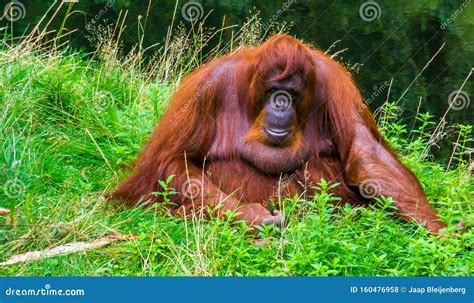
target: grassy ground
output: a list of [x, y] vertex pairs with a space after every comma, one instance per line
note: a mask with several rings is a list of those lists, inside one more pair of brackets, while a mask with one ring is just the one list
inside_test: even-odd
[[[115, 243], [104, 248], [12, 266], [0, 267], [0, 275], [356, 275], [472, 275], [474, 268], [474, 233], [471, 229], [459, 235], [448, 229], [449, 236], [442, 238], [431, 236], [420, 226], [394, 219], [390, 200], [380, 201], [378, 207], [354, 208], [342, 205], [337, 213], [328, 203], [333, 197], [327, 194], [327, 184], [321, 183], [322, 193], [306, 200], [288, 199], [284, 201], [288, 227], [283, 233], [269, 226], [256, 237], [248, 233], [246, 225], [218, 220], [203, 221], [197, 220], [188, 221], [141, 209], [125, 209], [104, 200], [103, 195], [128, 173], [127, 163], [132, 161], [163, 112], [172, 91], [182, 74], [193, 67], [200, 46], [183, 43], [177, 38], [168, 53], [157, 57], [154, 65], [142, 66], [140, 51], [121, 60], [113, 41], [97, 39], [100, 51], [92, 57], [75, 52], [58, 53], [25, 45], [14, 48], [3, 47], [0, 52], [0, 186], [0, 206], [13, 210], [8, 216], [0, 217], [0, 262], [17, 253], [48, 248], [75, 241], [90, 241], [112, 233], [138, 235], [135, 241]], [[383, 132], [418, 176], [429, 198], [444, 220], [453, 225], [461, 220], [472, 221], [474, 189], [471, 162], [468, 155], [472, 126], [458, 126], [457, 144], [449, 168], [430, 160], [429, 151], [433, 144], [432, 130], [436, 127], [427, 115], [419, 114], [414, 131], [399, 121], [396, 108], [388, 103], [378, 117]], [[256, 239], [266, 239], [265, 245], [255, 245]], [[442, 139], [442, 131], [433, 138]]]

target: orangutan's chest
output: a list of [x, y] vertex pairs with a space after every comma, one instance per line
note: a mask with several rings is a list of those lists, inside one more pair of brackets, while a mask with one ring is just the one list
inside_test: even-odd
[[218, 160], [210, 161], [206, 166], [206, 172], [211, 181], [218, 186], [221, 191], [228, 195], [232, 195], [237, 198], [249, 203], [256, 202], [262, 202], [270, 200], [277, 200], [278, 196], [293, 196], [296, 194], [301, 194], [304, 190], [304, 183], [310, 182], [304, 178], [304, 165], [291, 172], [278, 175], [271, 175], [263, 172], [255, 167], [250, 163], [243, 159], [228, 159], [224, 160]]

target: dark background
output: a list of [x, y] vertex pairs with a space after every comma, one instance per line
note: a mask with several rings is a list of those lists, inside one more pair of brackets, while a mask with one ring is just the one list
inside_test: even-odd
[[[365, 98], [373, 100], [369, 106], [374, 110], [386, 101], [388, 87], [384, 87], [380, 94], [373, 94], [393, 78], [390, 101], [397, 101], [442, 44], [446, 43], [443, 49], [398, 103], [402, 105], [405, 122], [411, 126], [421, 97], [420, 112], [431, 112], [439, 120], [448, 108], [448, 96], [460, 87], [474, 65], [474, 1], [376, 1], [380, 9], [373, 21], [364, 20], [359, 11], [366, 1], [320, 1], [316, 0], [260, 1], [202, 0], [203, 15], [208, 15], [205, 22], [206, 27], [221, 28], [225, 16], [225, 25], [241, 25], [258, 10], [263, 22], [270, 20], [292, 23], [289, 33], [324, 50], [328, 49], [336, 40], [340, 40], [334, 51], [346, 49], [339, 59], [351, 65], [355, 63], [361, 64], [358, 70], [352, 71]], [[123, 38], [124, 50], [130, 49], [138, 40], [137, 21], [139, 15], [146, 15], [148, 0], [110, 0], [108, 6], [105, 0], [80, 1], [73, 6], [74, 13], [67, 21], [66, 28], [80, 30], [71, 36], [71, 43], [74, 48], [92, 52], [93, 47], [87, 38], [86, 24], [100, 13], [100, 22], [115, 23], [120, 11], [128, 10], [126, 33]], [[187, 1], [164, 1], [152, 0], [144, 41], [145, 46], [164, 41], [168, 28], [175, 17], [174, 26], [181, 24], [189, 28], [192, 24], [181, 16], [181, 8]], [[24, 1], [25, 13], [22, 19], [11, 24], [4, 19], [0, 22], [0, 28], [7, 27], [0, 32], [21, 36], [36, 24], [54, 1]], [[446, 117], [449, 124], [471, 124], [474, 119], [473, 104], [459, 110], [451, 109]], [[449, 152], [451, 143], [456, 138], [449, 138], [441, 144], [441, 151], [434, 151], [437, 156], [444, 158]], [[67, 10], [68, 5], [64, 5], [50, 28], [58, 28]], [[470, 98], [474, 99], [473, 74], [463, 89]], [[233, 30], [224, 31], [224, 39], [230, 39]], [[0, 1], [2, 12], [8, 1]]]

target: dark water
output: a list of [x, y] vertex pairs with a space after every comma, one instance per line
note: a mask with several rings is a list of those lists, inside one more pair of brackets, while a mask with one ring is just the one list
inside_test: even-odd
[[[183, 5], [198, 17], [207, 16], [205, 24], [209, 27], [221, 28], [225, 16], [225, 25], [242, 25], [248, 17], [258, 10], [263, 21], [292, 22], [290, 33], [325, 50], [339, 39], [334, 51], [346, 49], [341, 59], [349, 65], [360, 64], [354, 75], [365, 98], [370, 100], [370, 108], [375, 109], [386, 100], [389, 81], [393, 80], [390, 96], [391, 101], [399, 100], [404, 110], [403, 115], [411, 126], [421, 97], [420, 112], [431, 112], [438, 120], [449, 107], [449, 96], [459, 89], [474, 65], [474, 5], [470, 1], [379, 1], [375, 2], [351, 1], [290, 0], [284, 1], [258, 1], [204, 0], [199, 3], [180, 1], [176, 7], [176, 1], [160, 1], [152, 0], [147, 25], [144, 44], [149, 45], [163, 41], [175, 14], [175, 27], [179, 24], [189, 27], [191, 23], [182, 16]], [[139, 16], [147, 12], [148, 0], [98, 0], [90, 1], [80, 0], [72, 6], [76, 12], [67, 19], [66, 28], [80, 30], [71, 37], [73, 47], [92, 50], [85, 27], [88, 22], [114, 22], [122, 11], [128, 10], [127, 26], [123, 40], [126, 50], [138, 41], [137, 21]], [[445, 118], [451, 124], [461, 123], [472, 124], [474, 117], [474, 105], [470, 103], [474, 96], [473, 74], [464, 85], [463, 91]], [[22, 1], [21, 18], [13, 23], [14, 35], [20, 35], [39, 21], [53, 1]], [[50, 28], [59, 27], [69, 5], [64, 5]], [[439, 155], [446, 156], [450, 144], [445, 142]], [[13, 25], [3, 17], [0, 28]], [[444, 43], [443, 48], [427, 67], [423, 70], [426, 65]], [[224, 33], [223, 39], [229, 39], [233, 31], [229, 30]], [[2, 1], [0, 6], [1, 11], [9, 1]]]

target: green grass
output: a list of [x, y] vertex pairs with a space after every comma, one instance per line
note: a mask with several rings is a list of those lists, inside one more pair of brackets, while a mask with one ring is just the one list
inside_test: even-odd
[[[186, 220], [140, 208], [126, 209], [105, 200], [102, 196], [129, 172], [127, 164], [132, 161], [166, 108], [169, 96], [184, 72], [189, 71], [189, 54], [180, 58], [176, 50], [147, 69], [142, 67], [139, 55], [121, 59], [112, 44], [101, 44], [99, 55], [91, 57], [75, 52], [63, 53], [25, 47], [0, 49], [0, 187], [0, 206], [12, 209], [11, 215], [0, 217], [0, 262], [18, 253], [47, 248], [76, 241], [90, 241], [112, 233], [137, 235], [136, 241], [116, 242], [103, 248], [22, 264], [0, 267], [0, 275], [324, 275], [472, 275], [474, 267], [474, 233], [472, 229], [456, 234], [451, 227], [446, 237], [436, 238], [419, 225], [403, 222], [395, 217], [389, 200], [379, 201], [378, 207], [358, 208], [342, 205], [335, 210], [328, 202], [335, 198], [327, 193], [328, 183], [320, 183], [321, 193], [307, 200], [285, 199], [285, 214], [289, 225], [283, 233], [273, 227], [267, 227], [254, 237], [243, 223], [226, 220]], [[405, 127], [393, 104], [387, 104], [379, 117], [381, 130], [401, 155], [403, 161], [417, 174], [429, 198], [444, 220], [452, 226], [461, 220], [472, 224], [474, 187], [468, 155], [472, 126], [457, 126], [459, 134], [449, 169], [428, 156], [433, 143], [428, 141], [435, 126], [428, 114], [420, 114], [414, 130]], [[265, 245], [255, 245], [257, 239], [265, 239]]]

